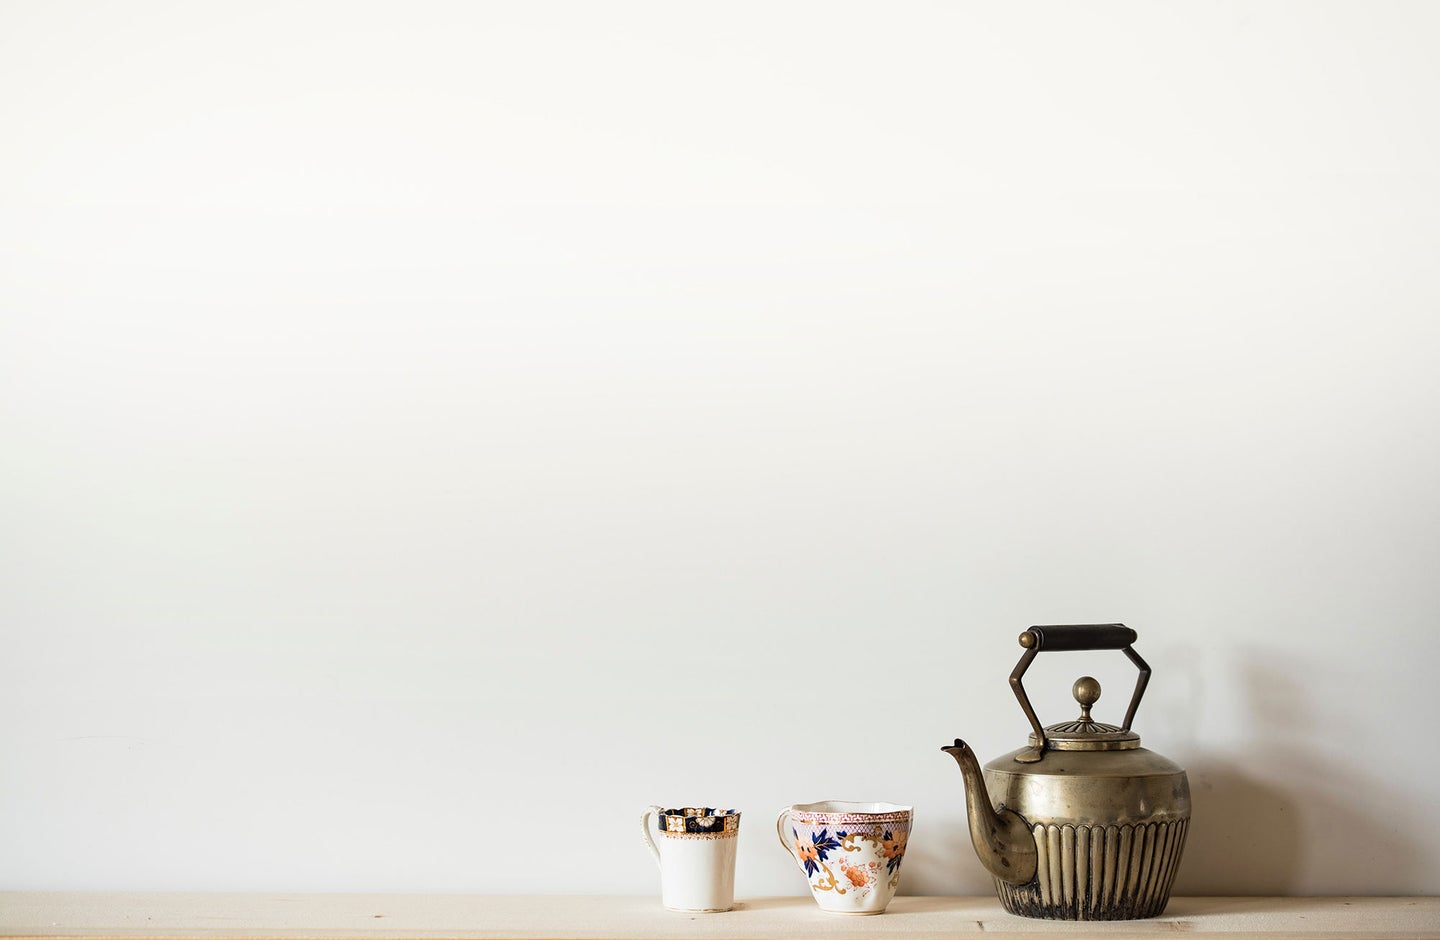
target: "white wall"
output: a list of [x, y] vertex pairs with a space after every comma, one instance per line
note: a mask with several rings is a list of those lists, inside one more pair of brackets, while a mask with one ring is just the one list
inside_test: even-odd
[[[987, 893], [964, 830], [959, 772], [938, 747], [960, 734], [986, 757], [1022, 744], [1027, 728], [1005, 682], [1027, 624], [1124, 620], [1156, 673], [1136, 724], [1146, 743], [1190, 768], [1197, 818], [1177, 890], [1184, 893], [1440, 893], [1433, 680], [1440, 647], [1440, 276], [1440, 6], [1432, 4], [528, 3], [6, 3], [0, 17], [0, 888], [654, 893], [658, 880], [635, 827], [644, 804], [719, 801], [744, 810], [738, 893], [753, 897], [805, 890], [770, 830], [780, 805], [825, 797], [912, 801], [919, 818], [903, 891]], [[1072, 678], [1093, 671], [1108, 687], [1097, 717], [1117, 719], [1134, 673], [1116, 653], [1042, 656], [1032, 674], [1042, 718], [1064, 720]]]

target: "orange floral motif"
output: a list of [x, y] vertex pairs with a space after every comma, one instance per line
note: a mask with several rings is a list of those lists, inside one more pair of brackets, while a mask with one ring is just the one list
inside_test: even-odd
[[819, 859], [819, 854], [816, 846], [800, 839], [794, 840], [795, 853], [802, 867], [808, 863], [815, 864]]
[[863, 887], [870, 883], [871, 879], [871, 874], [865, 868], [842, 863], [841, 866], [843, 872], [852, 885], [858, 888]]
[[887, 868], [890, 872], [894, 873], [905, 853], [908, 837], [908, 832], [902, 831], [892, 832], [888, 830], [884, 832], [881, 848], [882, 855], [887, 861]]

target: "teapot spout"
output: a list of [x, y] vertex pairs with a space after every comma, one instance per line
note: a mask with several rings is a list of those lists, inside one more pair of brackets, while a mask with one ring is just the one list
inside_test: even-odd
[[968, 745], [957, 737], [953, 745], [941, 749], [956, 759], [964, 778], [968, 822], [974, 848], [982, 864], [994, 877], [1013, 885], [1023, 885], [1035, 880], [1037, 869], [1037, 851], [1030, 827], [1020, 815], [1003, 807], [997, 812], [992, 806], [978, 760]]

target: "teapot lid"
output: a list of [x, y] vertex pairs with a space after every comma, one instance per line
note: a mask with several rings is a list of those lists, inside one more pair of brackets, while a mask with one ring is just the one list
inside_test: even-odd
[[1072, 694], [1081, 707], [1081, 715], [1072, 721], [1053, 724], [1045, 727], [1043, 739], [1033, 732], [1029, 736], [1030, 748], [1070, 751], [1128, 750], [1139, 748], [1140, 736], [1129, 729], [1093, 720], [1090, 714], [1091, 706], [1100, 698], [1101, 690], [1099, 682], [1092, 677], [1083, 676], [1072, 685]]

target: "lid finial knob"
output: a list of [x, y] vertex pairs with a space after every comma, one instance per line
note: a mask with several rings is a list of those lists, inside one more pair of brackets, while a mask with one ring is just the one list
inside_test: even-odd
[[1101, 697], [1101, 686], [1097, 680], [1089, 676], [1083, 676], [1075, 681], [1072, 687], [1072, 694], [1081, 707], [1081, 714], [1078, 720], [1082, 722], [1091, 722], [1091, 706]]

